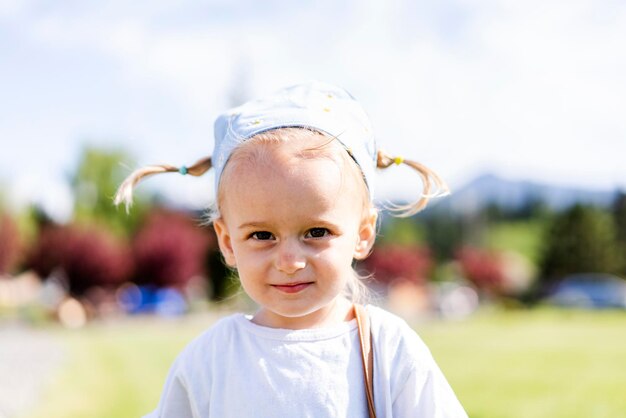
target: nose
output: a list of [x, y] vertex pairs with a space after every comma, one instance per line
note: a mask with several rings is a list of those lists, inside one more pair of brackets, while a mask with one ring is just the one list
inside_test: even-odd
[[276, 268], [280, 271], [286, 274], [292, 275], [306, 266], [306, 260], [304, 252], [297, 240], [288, 239], [280, 243], [276, 259]]

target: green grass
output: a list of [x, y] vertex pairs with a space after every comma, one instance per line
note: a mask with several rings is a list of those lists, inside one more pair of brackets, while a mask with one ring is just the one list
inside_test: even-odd
[[523, 255], [530, 261], [535, 264], [539, 263], [542, 250], [545, 222], [540, 220], [531, 220], [529, 221], [521, 221], [503, 222], [497, 223], [486, 229], [486, 246], [492, 249], [514, 251]]
[[67, 346], [68, 354], [63, 368], [37, 408], [25, 417], [31, 418], [48, 417], [71, 418], [85, 417], [96, 418], [111, 418], [138, 417], [148, 412], [156, 406], [169, 366], [178, 352], [192, 339], [213, 322], [212, 315], [204, 319], [156, 321], [145, 318], [114, 324], [99, 324], [80, 331], [56, 331]]
[[[626, 411], [626, 312], [596, 312], [541, 310], [508, 312], [485, 310], [468, 320], [456, 322], [416, 322], [415, 327], [426, 342], [471, 417], [476, 418], [540, 417], [569, 418], [619, 417]], [[24, 418], [57, 417], [62, 418], [95, 417], [138, 417], [156, 406], [167, 371], [176, 354], [189, 341], [213, 322], [213, 315], [161, 322], [143, 319], [126, 320], [118, 324], [94, 325], [83, 331], [56, 331], [69, 350], [66, 363], [36, 409]]]
[[626, 406], [626, 312], [598, 312], [539, 310], [527, 312], [484, 312], [468, 322], [448, 323], [433, 323], [417, 326], [418, 331], [428, 345], [470, 416], [476, 418], [486, 417], [508, 418], [517, 417], [586, 418], [623, 416]]

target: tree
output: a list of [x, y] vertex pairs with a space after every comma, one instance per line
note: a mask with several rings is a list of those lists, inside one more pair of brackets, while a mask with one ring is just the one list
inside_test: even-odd
[[490, 250], [468, 247], [463, 247], [457, 251], [456, 258], [465, 278], [471, 282], [479, 289], [493, 295], [497, 295], [501, 294], [505, 283], [505, 270], [504, 262], [499, 252]]
[[426, 241], [438, 260], [446, 260], [454, 257], [455, 251], [466, 239], [466, 223], [462, 218], [454, 215], [449, 212], [436, 212], [425, 219]]
[[22, 245], [18, 229], [13, 219], [6, 214], [0, 213], [0, 274], [5, 273], [10, 273], [19, 261]]
[[548, 229], [544, 240], [545, 244], [541, 265], [542, 280], [550, 281], [572, 273], [594, 272], [617, 273], [620, 269], [620, 260], [613, 220], [609, 213], [593, 207], [580, 205], [576, 205], [556, 216]]
[[207, 272], [210, 280], [210, 296], [213, 301], [220, 301], [230, 298], [240, 287], [240, 283], [236, 272], [226, 265], [219, 249], [216, 244], [216, 246], [208, 251], [206, 261]]
[[57, 273], [66, 280], [71, 293], [78, 296], [82, 295], [89, 289], [96, 286], [110, 289], [114, 289], [121, 284], [130, 279], [133, 267], [132, 257], [129, 249], [125, 242], [114, 236], [107, 230], [93, 226], [75, 225], [60, 226], [50, 225], [43, 228], [36, 243], [31, 252], [27, 262], [27, 267], [32, 269], [44, 278]]
[[94, 223], [107, 227], [115, 234], [119, 236], [127, 236], [135, 230], [146, 212], [146, 208], [141, 199], [136, 197], [132, 210], [127, 214], [123, 207], [114, 207], [113, 198], [118, 187], [130, 171], [121, 164], [131, 164], [131, 158], [124, 152], [120, 150], [106, 150], [88, 146], [83, 149], [77, 169], [71, 180], [75, 196], [75, 221], [85, 224]]
[[621, 273], [626, 275], [626, 192], [620, 190], [617, 194], [612, 207], [612, 214], [614, 219], [616, 230], [616, 236], [621, 266]]
[[419, 245], [425, 242], [425, 233], [423, 225], [417, 222], [412, 218], [398, 218], [386, 216], [381, 216], [381, 230], [377, 239], [377, 243], [383, 245], [389, 244], [409, 246], [412, 245]]
[[389, 284], [395, 280], [400, 279], [412, 282], [416, 284], [423, 284], [426, 280], [433, 264], [429, 250], [425, 247], [415, 246], [387, 245], [376, 246], [370, 256], [361, 263], [368, 271], [372, 273], [375, 280], [382, 283]]
[[214, 236], [194, 222], [188, 215], [164, 210], [156, 210], [149, 215], [133, 240], [133, 251], [136, 263], [136, 276], [135, 280], [138, 284], [151, 285], [158, 287], [184, 287], [193, 276], [205, 276], [206, 270], [206, 260], [208, 252], [211, 248], [216, 248], [216, 242]]

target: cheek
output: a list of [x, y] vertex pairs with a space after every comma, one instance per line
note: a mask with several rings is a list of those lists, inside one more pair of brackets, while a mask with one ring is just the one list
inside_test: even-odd
[[347, 268], [351, 269], [356, 242], [350, 238], [347, 238], [335, 243], [321, 253], [321, 257], [328, 266], [336, 270], [343, 270]]
[[237, 264], [238, 270], [246, 272], [252, 270], [252, 271], [260, 269], [262, 265], [262, 259], [256, 251], [252, 251], [244, 246], [234, 246], [233, 250], [234, 256], [238, 263]]
[[263, 280], [270, 274], [273, 267], [273, 257], [271, 252], [257, 249], [252, 249], [244, 245], [240, 246], [235, 246], [234, 251], [235, 257], [237, 261], [237, 270], [241, 283], [247, 282], [251, 285]]
[[246, 259], [246, 262], [241, 262], [237, 267], [237, 275], [240, 283], [244, 291], [256, 301], [255, 297], [259, 291], [259, 286], [262, 285], [266, 276], [264, 269], [260, 263], [255, 262], [255, 260]]

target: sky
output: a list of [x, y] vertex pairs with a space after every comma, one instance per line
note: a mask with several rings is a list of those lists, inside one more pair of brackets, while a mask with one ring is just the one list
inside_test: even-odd
[[[481, 173], [490, 172], [507, 178], [602, 190], [626, 186], [626, 2], [614, 0], [442, 0], [336, 1], [171, 0], [86, 2], [74, 1], [0, 0], [0, 189], [14, 208], [36, 201], [60, 221], [71, 217], [72, 197], [67, 181], [85, 144], [128, 150], [139, 166], [152, 163], [190, 164], [212, 151], [213, 120], [223, 111], [243, 101], [301, 81], [316, 79], [340, 85], [355, 95], [371, 117], [379, 146], [392, 154], [416, 159], [437, 171], [455, 190]], [[171, 176], [147, 181], [143, 188], [161, 193], [180, 204], [198, 208], [207, 206], [214, 197], [211, 175], [199, 179]], [[419, 193], [418, 178], [407, 169], [394, 166], [379, 175], [375, 188], [382, 199], [411, 199]]]

